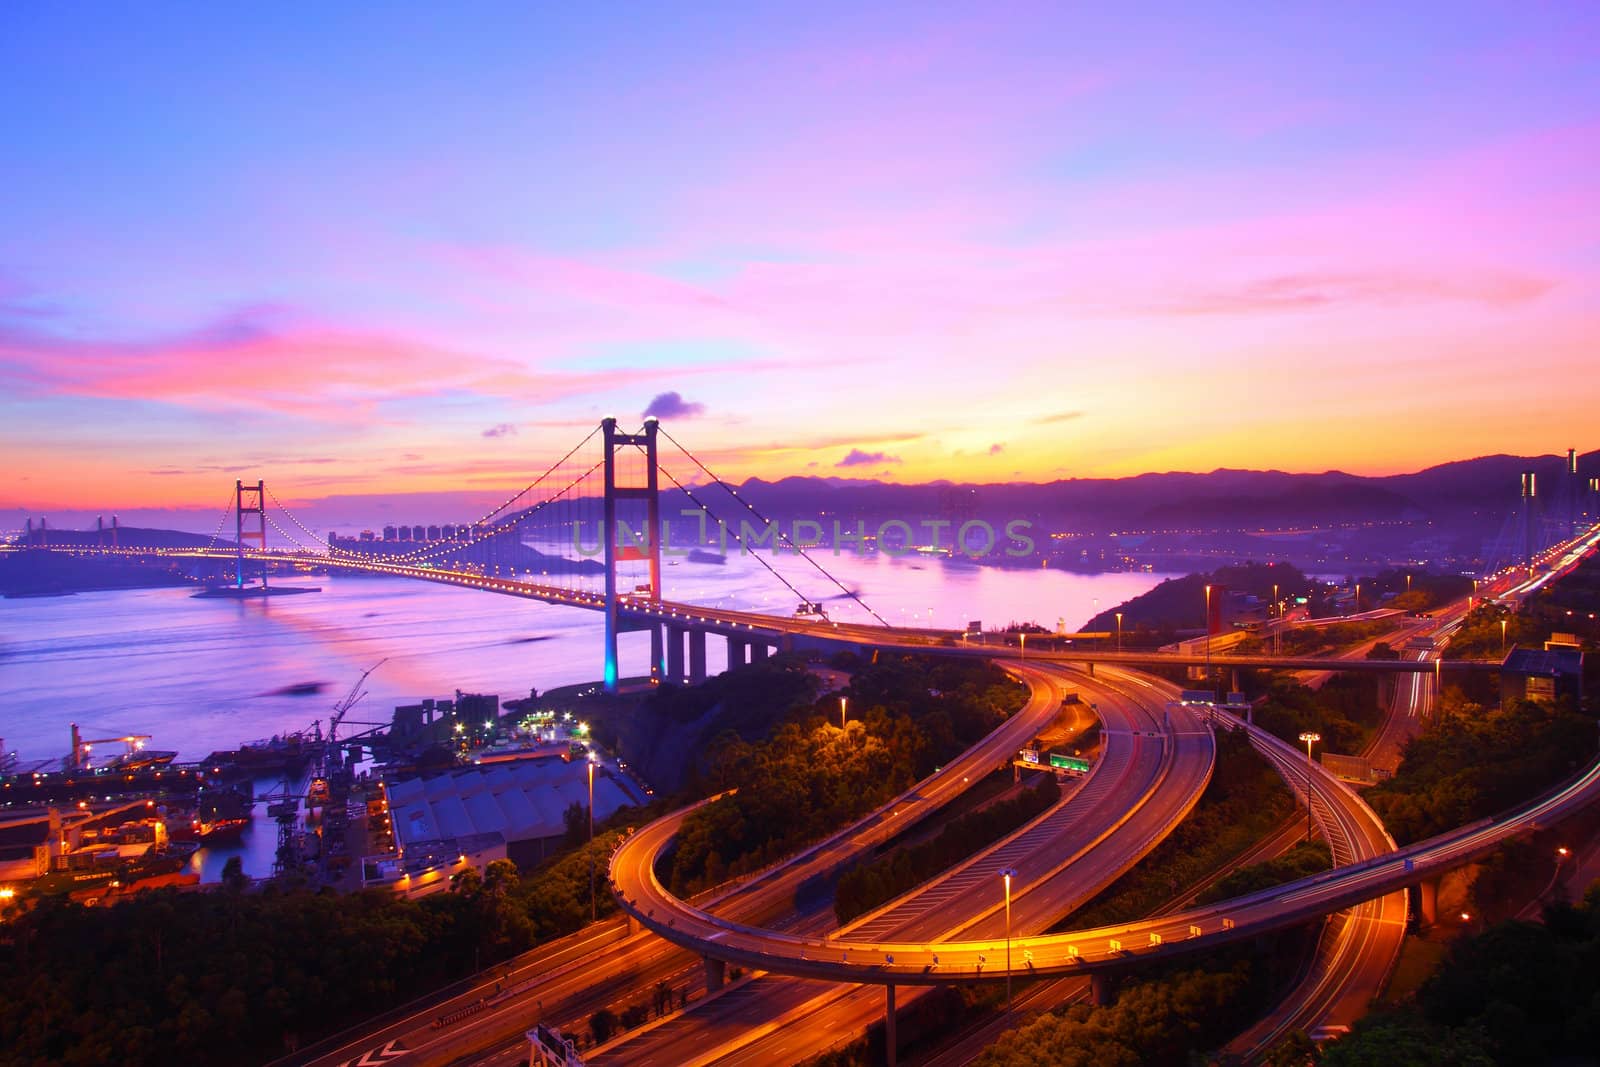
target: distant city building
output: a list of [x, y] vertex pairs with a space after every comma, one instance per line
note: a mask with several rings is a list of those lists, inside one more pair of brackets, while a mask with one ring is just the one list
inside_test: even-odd
[[457, 527], [453, 524], [446, 524], [441, 527], [442, 539], [447, 540], [454, 540], [457, 532]]
[[431, 542], [441, 540], [441, 528], [437, 525], [431, 525], [427, 527], [427, 540]]
[[426, 528], [421, 525], [416, 525], [411, 528], [411, 540], [419, 542], [426, 540]]
[[376, 536], [375, 532], [369, 529], [360, 531], [360, 540], [364, 542], [371, 542], [376, 540]]
[[397, 528], [393, 525], [386, 525], [383, 529], [383, 540], [392, 542], [398, 540]]
[[411, 541], [411, 527], [407, 526], [400, 526], [398, 529], [398, 540], [405, 542]]

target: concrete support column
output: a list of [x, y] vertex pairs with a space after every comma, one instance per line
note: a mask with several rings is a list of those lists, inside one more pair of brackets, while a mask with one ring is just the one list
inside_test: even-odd
[[1420, 906], [1419, 910], [1422, 924], [1426, 926], [1433, 926], [1437, 921], [1437, 900], [1439, 884], [1439, 877], [1424, 879], [1419, 885], [1420, 897]]
[[1089, 677], [1095, 677], [1095, 661], [1088, 661], [1087, 665]]
[[728, 651], [727, 656], [729, 669], [745, 665], [748, 661], [749, 644], [745, 639], [729, 636], [727, 640]]
[[683, 628], [669, 625], [666, 630], [667, 646], [666, 652], [667, 656], [666, 677], [674, 684], [682, 684], [685, 677], [684, 662], [684, 642], [685, 632]]
[[700, 684], [706, 680], [706, 631], [697, 629], [690, 631], [688, 635], [689, 645], [689, 679], [692, 684]]
[[1113, 1000], [1113, 995], [1110, 976], [1101, 970], [1091, 973], [1091, 997], [1094, 1004], [1098, 1006], [1109, 1006]]
[[1230, 680], [1231, 678], [1231, 684], [1229, 692], [1233, 693], [1240, 692], [1240, 677], [1238, 668], [1234, 666], [1231, 670]]
[[725, 982], [726, 966], [725, 961], [708, 957], [703, 958], [705, 973], [705, 987], [708, 994], [713, 993], [721, 989]]
[[651, 649], [649, 671], [649, 677], [659, 682], [665, 672], [665, 651], [663, 646], [664, 626], [659, 624], [651, 624], [649, 628]]
[[626, 934], [630, 936], [636, 934], [641, 930], [641, 925], [636, 917], [630, 913], [626, 913]]
[[886, 987], [885, 1035], [885, 1054], [888, 1067], [896, 1067], [897, 1042], [896, 1023], [896, 986], [889, 983]]
[[768, 657], [769, 651], [768, 646], [765, 641], [758, 640], [753, 642], [750, 647], [750, 662], [755, 663], [764, 661]]

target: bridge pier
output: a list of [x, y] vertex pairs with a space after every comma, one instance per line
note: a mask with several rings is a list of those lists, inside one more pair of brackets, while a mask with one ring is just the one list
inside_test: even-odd
[[729, 669], [745, 665], [748, 661], [749, 642], [744, 639], [728, 636], [727, 641], [728, 652], [727, 657]]
[[725, 961], [707, 956], [703, 958], [705, 973], [705, 989], [708, 994], [713, 993], [721, 989], [725, 983], [726, 967]]
[[666, 656], [664, 646], [664, 625], [652, 624], [649, 628], [651, 649], [650, 660], [650, 678], [654, 681], [659, 683], [666, 671]]
[[886, 985], [885, 1036], [885, 1051], [887, 1067], [896, 1067], [897, 1047], [896, 1018], [896, 987], [892, 983]]
[[669, 625], [666, 629], [666, 678], [674, 684], [682, 684], [685, 677], [684, 662], [684, 640], [686, 632], [683, 628]]
[[1109, 1006], [1113, 1001], [1114, 997], [1110, 976], [1101, 970], [1091, 973], [1090, 980], [1091, 1000], [1097, 1006]]
[[1420, 906], [1419, 910], [1422, 926], [1434, 926], [1437, 922], [1437, 901], [1440, 879], [1435, 877], [1425, 879], [1419, 883]]
[[688, 632], [689, 650], [689, 681], [693, 684], [703, 683], [706, 679], [706, 631], [697, 629]]
[[1095, 676], [1095, 661], [1088, 661], [1087, 665], [1088, 669], [1088, 673], [1091, 678]]
[[750, 662], [753, 663], [761, 662], [767, 659], [769, 652], [768, 645], [763, 641], [753, 641], [750, 646]]

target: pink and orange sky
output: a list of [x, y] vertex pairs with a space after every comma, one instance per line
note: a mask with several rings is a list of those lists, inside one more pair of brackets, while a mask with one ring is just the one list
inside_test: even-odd
[[24, 0], [0, 11], [0, 424], [0, 511], [12, 516], [79, 509], [220, 507], [235, 476], [265, 475], [284, 498], [498, 490], [540, 471], [607, 413], [635, 422], [657, 397], [668, 428], [727, 475], [1035, 480], [1225, 466], [1388, 473], [1491, 452], [1534, 454], [1599, 446], [1600, 12], [1592, 5], [1431, 5], [1320, 11], [1141, 5], [1138, 17], [1073, 5], [634, 5], [601, 18], [549, 5], [483, 4], [467, 8], [75, 9]]

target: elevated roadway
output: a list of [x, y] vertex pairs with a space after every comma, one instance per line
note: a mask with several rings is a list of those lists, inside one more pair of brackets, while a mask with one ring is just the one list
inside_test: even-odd
[[[489, 982], [450, 1001], [429, 1003], [378, 1028], [341, 1036], [327, 1051], [283, 1061], [335, 1067], [395, 1039], [409, 1049], [407, 1064], [447, 1063], [503, 1042], [512, 1059], [522, 1031], [538, 1016], [571, 1024], [601, 1007], [628, 999], [648, 998], [656, 983], [665, 979], [679, 987], [700, 958], [646, 931], [631, 933], [603, 927], [586, 960], [564, 963], [543, 976], [532, 972], [545, 957], [536, 949], [501, 980], [489, 1010], [456, 1027], [435, 1028], [434, 1020], [480, 998], [497, 983]], [[843, 830], [774, 868], [696, 898], [695, 906], [731, 920], [755, 924], [792, 922], [796, 891], [808, 880], [826, 875], [933, 814], [995, 768], [1009, 763], [1016, 753], [1050, 724], [1071, 692], [1111, 709], [1124, 699], [1116, 691], [1064, 666], [1011, 663], [1002, 665], [1029, 686], [1029, 698], [1022, 709], [942, 769]], [[1155, 789], [1150, 776], [1127, 772], [1134, 763], [1147, 771], [1147, 762], [1120, 759], [1107, 765], [1102, 817], [1114, 818], [1145, 803]], [[1113, 752], [1159, 753], [1164, 747], [1141, 736], [1160, 727], [1158, 717], [1138, 719], [1139, 730], [1128, 729], [1106, 739]]]
[[[1096, 894], [1149, 853], [1194, 806], [1208, 781], [1215, 762], [1215, 738], [1193, 708], [1169, 706], [1179, 692], [1167, 683], [1106, 672], [1095, 680], [1105, 748], [1089, 777], [1057, 806], [986, 850], [833, 933], [818, 931], [819, 936], [853, 942], [920, 939], [935, 943], [958, 937], [1005, 936], [1006, 925], [1003, 870], [1012, 870], [1011, 930], [1017, 934], [1041, 932]], [[849, 1034], [884, 1011], [882, 991], [765, 976], [680, 1018], [604, 1049], [589, 1061], [594, 1064], [694, 1064], [714, 1062], [767, 1063], [792, 1060], [801, 1048], [813, 1048], [821, 1035]], [[785, 1024], [804, 1020], [804, 1034]]]
[[[1504, 842], [1566, 816], [1600, 798], [1600, 761], [1563, 786], [1513, 811], [1391, 852], [1254, 894], [1160, 918], [1058, 934], [1012, 938], [1010, 974], [1078, 974], [1124, 969], [1130, 962], [1194, 952], [1292, 926], [1431, 878], [1488, 854]], [[991, 938], [945, 942], [866, 940], [789, 935], [722, 920], [669, 894], [654, 877], [653, 862], [674, 836], [683, 814], [675, 813], [633, 834], [618, 850], [611, 865], [615, 892], [623, 907], [645, 925], [686, 948], [752, 968], [816, 978], [882, 984], [931, 984], [989, 979], [1006, 975], [1007, 940]], [[1333, 777], [1313, 764], [1308, 773], [1331, 782]]]

